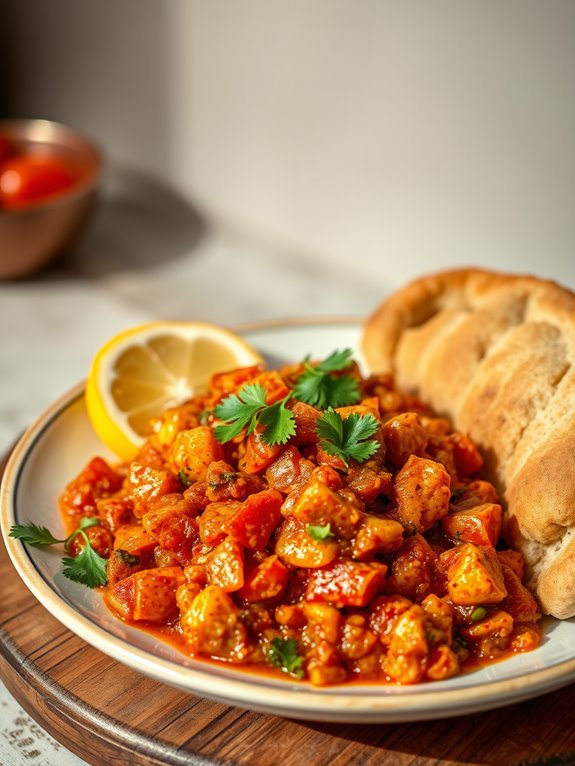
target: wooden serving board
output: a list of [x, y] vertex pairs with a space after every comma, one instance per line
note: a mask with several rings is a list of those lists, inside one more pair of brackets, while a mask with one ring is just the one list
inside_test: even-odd
[[0, 677], [24, 709], [59, 742], [94, 766], [167, 766], [304, 766], [378, 766], [433, 766], [484, 764], [500, 765], [575, 763], [575, 685], [521, 704], [480, 714], [423, 723], [379, 725], [336, 725], [295, 721], [238, 709], [186, 694], [140, 675], [92, 648], [57, 622], [28, 591], [12, 566], [4, 546], [0, 542]]

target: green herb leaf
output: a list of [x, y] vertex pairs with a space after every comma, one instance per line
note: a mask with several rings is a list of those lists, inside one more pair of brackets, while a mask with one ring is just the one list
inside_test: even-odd
[[123, 549], [116, 549], [115, 553], [125, 565], [130, 566], [134, 566], [140, 564], [140, 557], [127, 551]]
[[56, 544], [65, 542], [65, 540], [55, 538], [47, 528], [31, 523], [29, 524], [15, 525], [10, 528], [9, 537], [21, 540], [23, 543], [34, 546], [40, 546]]
[[190, 486], [192, 482], [188, 476], [185, 470], [183, 468], [179, 470], [178, 474], [178, 478], [181, 483], [186, 487]]
[[63, 569], [62, 571], [64, 576], [73, 581], [86, 585], [91, 588], [105, 585], [107, 581], [106, 560], [97, 553], [91, 546], [87, 537], [83, 531], [79, 533], [85, 537], [85, 545], [79, 555], [75, 557], [64, 557], [62, 560]]
[[80, 554], [75, 557], [66, 557], [62, 558], [63, 573], [67, 578], [86, 585], [91, 588], [106, 584], [107, 580], [106, 567], [107, 561], [92, 548], [89, 539], [84, 530], [101, 523], [98, 517], [83, 517], [80, 521], [78, 527], [65, 540], [55, 538], [48, 529], [34, 524], [18, 525], [13, 526], [10, 531], [10, 537], [22, 540], [25, 544], [36, 546], [59, 544], [63, 543], [66, 550], [73, 539], [78, 535], [82, 535], [85, 544]]
[[324, 372], [329, 372], [340, 371], [349, 367], [353, 364], [353, 353], [351, 349], [347, 348], [342, 350], [337, 350], [333, 352], [324, 360], [319, 363], [316, 367], [316, 369]]
[[267, 390], [260, 384], [247, 384], [240, 390], [238, 395], [234, 394], [230, 395], [214, 408], [214, 416], [226, 422], [217, 426], [214, 430], [216, 439], [222, 443], [229, 441], [246, 429], [249, 435], [259, 423], [263, 427], [262, 438], [267, 445], [284, 444], [295, 434], [296, 429], [294, 414], [284, 406], [292, 395], [290, 394], [282, 400], [271, 405], [266, 404]]
[[303, 678], [304, 672], [303, 667], [303, 658], [298, 653], [298, 646], [296, 640], [292, 638], [289, 639], [277, 637], [272, 640], [268, 646], [268, 656], [271, 664], [282, 669], [285, 672], [292, 674], [299, 678]]
[[257, 424], [258, 417], [267, 406], [266, 401], [266, 391], [260, 383], [245, 384], [237, 395], [232, 393], [213, 409], [215, 417], [225, 422], [214, 429], [216, 439], [222, 443], [226, 443], [237, 436], [246, 428], [248, 434], [252, 432]]
[[262, 437], [264, 442], [269, 445], [285, 444], [291, 436], [295, 435], [296, 429], [295, 418], [292, 411], [285, 406], [287, 400], [285, 399], [268, 407], [260, 413], [259, 423], [264, 426], [264, 431]]
[[324, 525], [318, 525], [308, 524], [306, 527], [306, 531], [308, 535], [317, 541], [324, 541], [332, 538], [335, 536], [331, 529], [331, 525], [328, 521], [328, 523]]
[[486, 608], [482, 606], [479, 606], [475, 608], [471, 614], [470, 619], [475, 622], [481, 620], [486, 616], [487, 612]]
[[64, 546], [65, 550], [68, 550], [70, 545], [74, 538], [84, 530], [89, 528], [100, 524], [100, 519], [97, 517], [81, 517], [78, 528], [72, 532], [64, 542]]
[[376, 419], [372, 414], [362, 415], [353, 412], [344, 419], [330, 407], [316, 422], [316, 431], [320, 439], [320, 446], [329, 454], [341, 458], [347, 466], [352, 458], [359, 462], [364, 462], [374, 455], [380, 445], [376, 441], [369, 438], [377, 432], [378, 424]]
[[329, 406], [338, 407], [353, 404], [359, 401], [360, 397], [359, 383], [352, 375], [332, 375], [331, 373], [340, 372], [353, 364], [351, 349], [346, 349], [342, 351], [336, 351], [320, 363], [312, 365], [305, 361], [305, 372], [299, 377], [294, 386], [293, 392], [295, 397], [301, 401], [323, 409]]

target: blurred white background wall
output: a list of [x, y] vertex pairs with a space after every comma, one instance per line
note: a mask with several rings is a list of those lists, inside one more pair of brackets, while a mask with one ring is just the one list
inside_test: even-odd
[[575, 1], [559, 0], [240, 0], [4, 0], [10, 88], [8, 104], [12, 113], [61, 119], [87, 131], [103, 142], [112, 164], [139, 168], [173, 185], [209, 216], [222, 219], [342, 269], [353, 269], [391, 288], [417, 274], [443, 267], [475, 264], [554, 277], [575, 286]]

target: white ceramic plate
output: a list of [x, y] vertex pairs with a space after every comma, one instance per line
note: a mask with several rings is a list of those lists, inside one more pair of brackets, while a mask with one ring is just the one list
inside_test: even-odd
[[[408, 687], [372, 686], [334, 687], [318, 689], [284, 680], [271, 680], [242, 671], [221, 668], [189, 659], [148, 634], [115, 620], [105, 608], [99, 594], [62, 577], [60, 569], [61, 551], [27, 547], [7, 536], [12, 524], [32, 522], [49, 527], [55, 534], [63, 531], [56, 500], [62, 489], [95, 454], [114, 460], [93, 434], [84, 406], [82, 387], [77, 387], [57, 401], [30, 427], [17, 446], [6, 469], [1, 498], [2, 529], [11, 560], [29, 589], [60, 622], [87, 642], [121, 662], [160, 681], [229, 704], [294, 718], [335, 722], [392, 722], [421, 720], [458, 715], [506, 705], [547, 692], [575, 680], [575, 622], [546, 620], [543, 643], [539, 649], [446, 681]], [[243, 333], [268, 359], [271, 365], [303, 358], [307, 353], [324, 357], [336, 348], [357, 347], [360, 326], [349, 321], [287, 323], [261, 326]]]

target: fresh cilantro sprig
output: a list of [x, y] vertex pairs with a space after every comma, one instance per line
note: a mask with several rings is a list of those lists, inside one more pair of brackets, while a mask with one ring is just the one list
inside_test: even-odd
[[301, 401], [320, 408], [347, 406], [358, 402], [360, 398], [360, 392], [358, 380], [349, 374], [339, 375], [332, 374], [349, 368], [353, 363], [351, 348], [333, 352], [333, 353], [320, 363], [313, 365], [306, 359], [304, 363], [305, 372], [297, 379], [293, 391], [294, 396]]
[[270, 663], [276, 667], [301, 679], [304, 675], [303, 662], [303, 657], [299, 655], [297, 641], [292, 638], [286, 638], [276, 637], [268, 644], [267, 653]]
[[379, 446], [378, 442], [370, 438], [377, 432], [378, 422], [372, 414], [361, 415], [353, 412], [343, 419], [340, 414], [330, 407], [317, 419], [316, 430], [320, 440], [320, 446], [330, 455], [341, 458], [346, 465], [353, 459], [359, 462], [364, 462], [374, 455]]
[[225, 422], [216, 426], [214, 430], [216, 439], [223, 444], [236, 437], [245, 429], [248, 435], [253, 432], [259, 423], [264, 427], [262, 437], [267, 445], [285, 444], [290, 437], [295, 434], [296, 428], [294, 414], [285, 406], [291, 395], [271, 405], [266, 404], [267, 391], [260, 383], [245, 384], [238, 394], [231, 394], [213, 409], [215, 417]]
[[244, 432], [248, 435], [253, 432], [258, 425], [262, 427], [262, 437], [264, 442], [269, 445], [285, 444], [296, 432], [295, 414], [285, 405], [293, 398], [320, 408], [346, 406], [356, 403], [360, 398], [359, 382], [351, 374], [335, 374], [347, 369], [353, 364], [352, 351], [348, 349], [333, 352], [324, 360], [314, 365], [310, 364], [309, 359], [303, 360], [304, 371], [296, 381], [292, 389], [285, 398], [271, 405], [266, 404], [267, 390], [259, 383], [246, 383], [238, 393], [231, 394], [214, 407], [213, 414], [220, 422], [214, 429], [216, 439], [221, 443], [227, 443]]
[[329, 522], [324, 525], [318, 525], [308, 524], [306, 527], [306, 531], [309, 536], [313, 539], [320, 542], [325, 541], [334, 537], [335, 536], [331, 529], [331, 525]]
[[24, 525], [15, 525], [11, 527], [9, 536], [15, 539], [19, 539], [26, 544], [37, 547], [61, 543], [66, 541], [55, 538], [47, 528], [32, 523]]
[[32, 523], [12, 526], [10, 530], [9, 536], [31, 546], [38, 547], [59, 544], [63, 544], [65, 551], [68, 551], [71, 543], [78, 535], [82, 536], [85, 544], [81, 552], [75, 557], [62, 557], [63, 575], [67, 578], [92, 588], [105, 585], [107, 581], [106, 566], [106, 560], [97, 553], [91, 545], [85, 530], [101, 523], [97, 517], [83, 517], [80, 522], [78, 528], [71, 533], [67, 538], [61, 539], [55, 538], [47, 528]]

